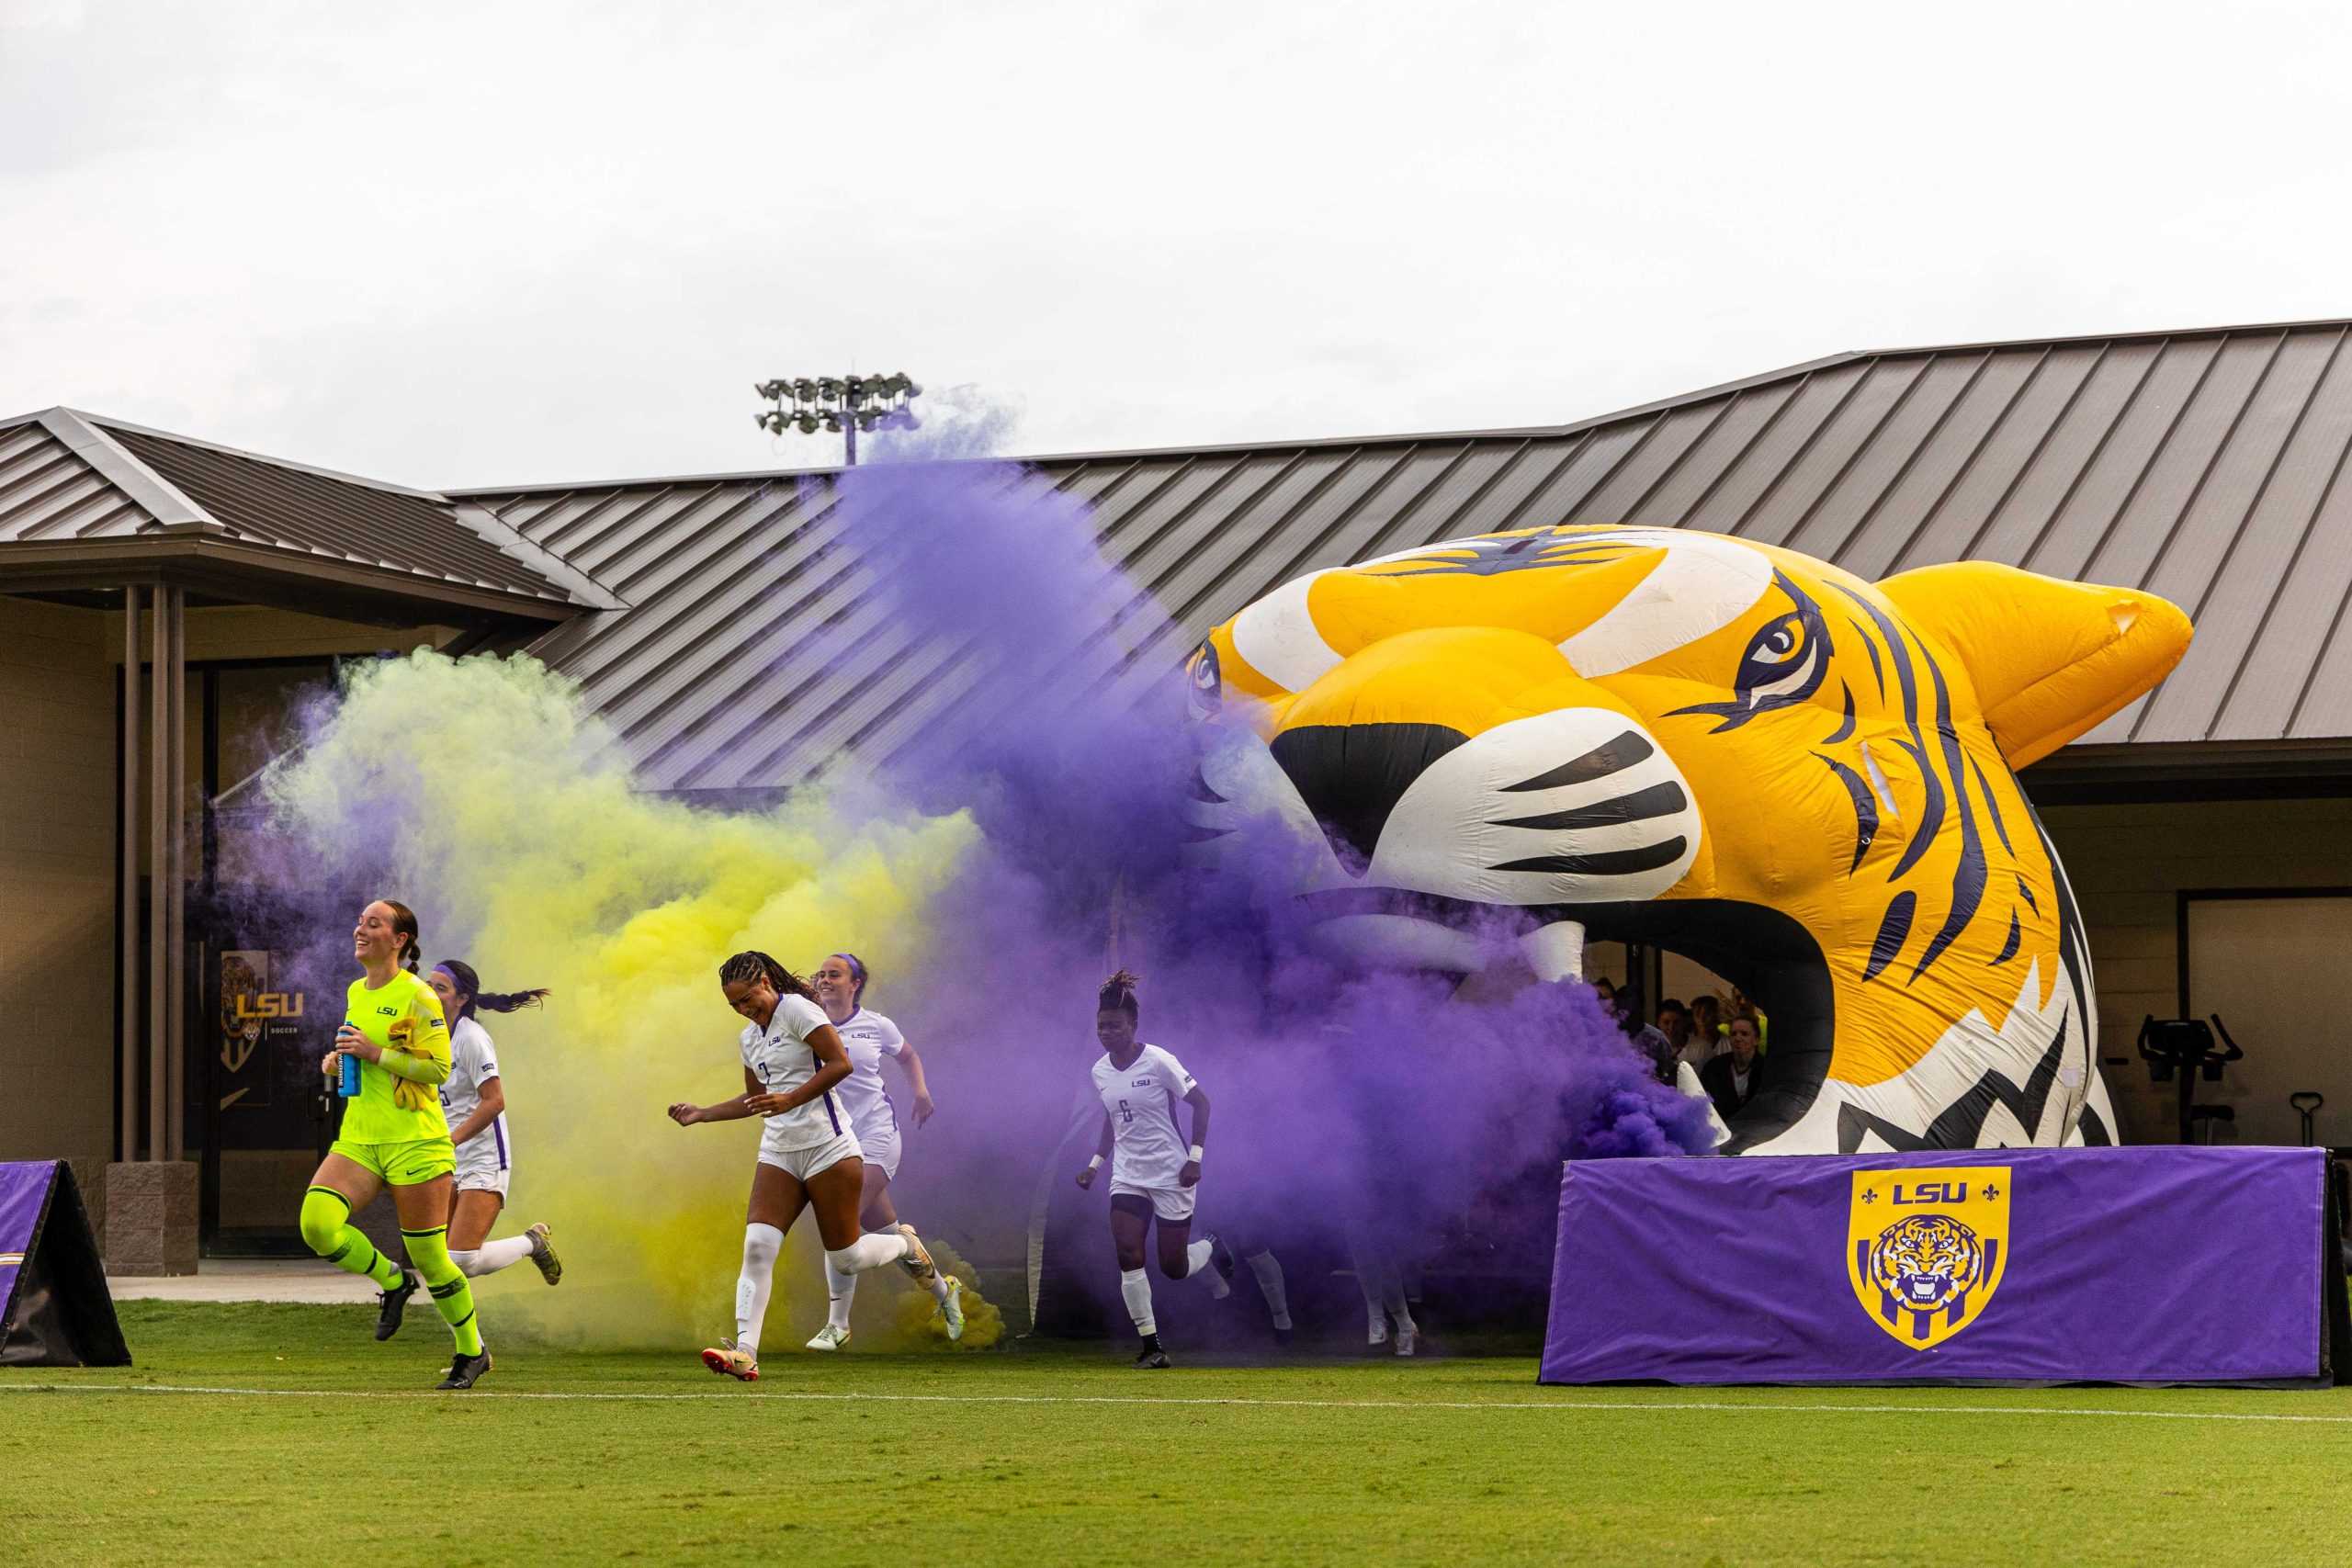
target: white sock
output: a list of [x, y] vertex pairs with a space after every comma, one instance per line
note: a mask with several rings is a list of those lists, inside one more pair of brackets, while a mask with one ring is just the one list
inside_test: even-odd
[[1121, 1271], [1121, 1293], [1139, 1336], [1148, 1337], [1157, 1333], [1148, 1277], [1145, 1269]]
[[851, 1309], [856, 1288], [856, 1275], [840, 1270], [829, 1256], [825, 1261], [824, 1269], [829, 1296], [828, 1326], [845, 1331], [849, 1328]]
[[783, 1232], [771, 1224], [754, 1223], [746, 1225], [742, 1265], [736, 1297], [737, 1348], [756, 1359], [759, 1339], [771, 1293], [774, 1269], [781, 1249]]
[[[1391, 1289], [1385, 1283], [1387, 1273], [1384, 1254], [1361, 1234], [1351, 1233], [1349, 1239], [1351, 1262], [1366, 1306], [1370, 1343], [1381, 1343], [1385, 1337], [1388, 1330], [1383, 1309]], [[1393, 1292], [1401, 1308], [1402, 1295], [1400, 1288]]]
[[1271, 1251], [1262, 1249], [1247, 1257], [1247, 1261], [1257, 1280], [1270, 1309], [1273, 1327], [1285, 1330], [1293, 1326], [1287, 1307], [1286, 1284], [1281, 1266]]
[[1212, 1242], [1206, 1238], [1192, 1241], [1187, 1248], [1187, 1269], [1184, 1277], [1188, 1279], [1198, 1276], [1209, 1268], [1213, 1248]]
[[849, 1247], [827, 1251], [826, 1257], [829, 1263], [845, 1274], [854, 1274], [898, 1261], [909, 1255], [910, 1247], [905, 1237], [895, 1232], [865, 1233]]
[[450, 1258], [468, 1277], [480, 1277], [497, 1272], [531, 1256], [531, 1239], [525, 1235], [487, 1242], [478, 1249], [460, 1250], [451, 1249]]

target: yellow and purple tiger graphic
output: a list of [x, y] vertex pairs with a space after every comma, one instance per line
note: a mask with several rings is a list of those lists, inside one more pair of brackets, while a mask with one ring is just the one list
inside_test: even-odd
[[[1653, 942], [1702, 963], [1751, 996], [1771, 1021], [1761, 1089], [1736, 1120], [1726, 1152], [1826, 1152], [2113, 1141], [2114, 1119], [2094, 1062], [2098, 1033], [2088, 953], [2064, 877], [2015, 775], [2154, 686], [2185, 652], [2191, 628], [2177, 606], [2146, 592], [2064, 582], [1984, 562], [1928, 567], [1873, 583], [1795, 552], [1716, 535], [1633, 526], [1556, 526], [1453, 541], [1293, 580], [1215, 629], [1188, 664], [1195, 715], [1210, 727], [1193, 817], [1212, 858], [1247, 817], [1285, 822], [1301, 850], [1298, 888], [1327, 945], [1369, 961], [1469, 974], [1510, 963], [1548, 980], [1577, 973], [1586, 939]], [[1489, 934], [1499, 919], [1517, 935], [1500, 953]]]

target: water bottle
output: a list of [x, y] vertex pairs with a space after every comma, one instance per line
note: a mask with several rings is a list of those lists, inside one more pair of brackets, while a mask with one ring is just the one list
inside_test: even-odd
[[[355, 1055], [345, 1055], [338, 1059], [339, 1073], [336, 1090], [338, 1097], [345, 1100], [357, 1098], [361, 1091], [360, 1060]], [[358, 1028], [354, 1021], [345, 1019], [345, 1027]]]

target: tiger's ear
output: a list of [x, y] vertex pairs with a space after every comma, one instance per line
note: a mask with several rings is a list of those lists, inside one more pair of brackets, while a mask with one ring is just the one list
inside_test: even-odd
[[1919, 632], [1953, 651], [1969, 673], [1989, 728], [2013, 768], [2021, 769], [2082, 735], [2157, 684], [2183, 657], [2193, 633], [2188, 615], [2165, 598], [2134, 590], [2066, 581], [1990, 562], [1966, 561], [1909, 570], [1875, 585]]

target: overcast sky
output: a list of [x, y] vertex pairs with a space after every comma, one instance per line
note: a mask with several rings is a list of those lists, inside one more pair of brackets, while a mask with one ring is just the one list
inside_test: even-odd
[[2352, 315], [2352, 205], [2346, 165], [2346, 8], [2339, 5], [1963, 6], [988, 3], [596, 5], [110, 4], [0, 1], [0, 415], [62, 402], [300, 460], [427, 487], [803, 466], [835, 460], [838, 442], [756, 432], [754, 379], [901, 367], [933, 389], [970, 386], [1019, 410], [1012, 450], [1032, 453], [1560, 423], [1846, 349]]

